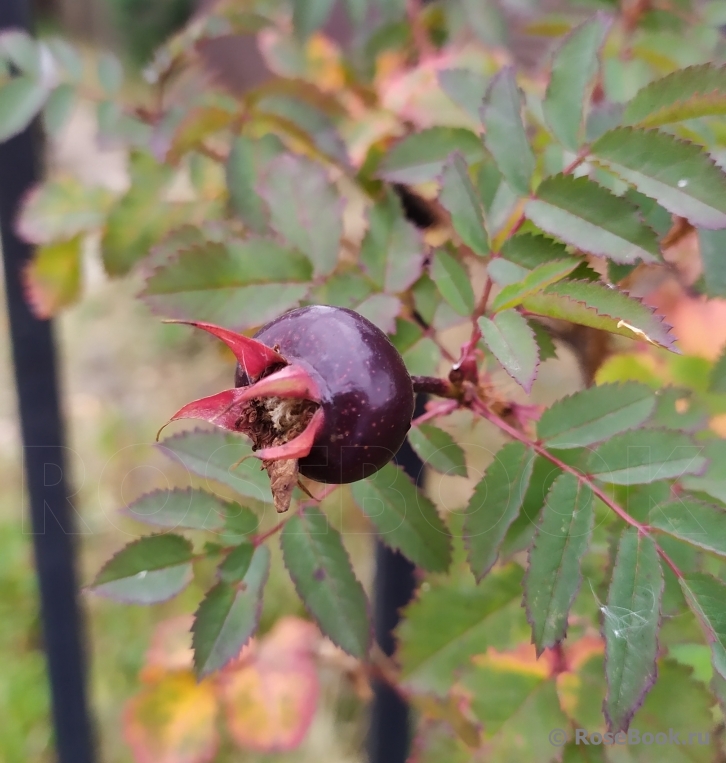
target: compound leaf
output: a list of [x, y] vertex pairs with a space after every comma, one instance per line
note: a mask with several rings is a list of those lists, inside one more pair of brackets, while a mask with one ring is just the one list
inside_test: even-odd
[[168, 600], [185, 588], [192, 578], [192, 544], [184, 537], [172, 534], [145, 536], [129, 544], [111, 558], [99, 572], [91, 587], [94, 592], [103, 596], [126, 603], [151, 604]]
[[326, 516], [317, 509], [309, 508], [292, 518], [285, 524], [281, 538], [281, 543], [285, 564], [301, 598], [323, 632], [336, 644], [349, 654], [362, 659], [369, 650], [371, 638], [371, 628], [368, 616], [368, 602], [361, 583], [356, 578], [339, 532], [329, 524]]
[[549, 449], [561, 449], [581, 447], [606, 440], [614, 435], [637, 427], [644, 423], [655, 409], [656, 399], [651, 389], [644, 384], [630, 382], [623, 384], [606, 384], [592, 387], [561, 399], [544, 411], [537, 426], [538, 437]]
[[484, 476], [475, 488], [466, 510], [464, 522], [464, 537], [468, 552], [469, 564], [477, 581], [484, 578], [496, 561], [500, 546], [510, 526], [516, 518], [522, 505], [532, 473], [534, 455], [523, 443], [509, 443], [496, 453]]
[[482, 115], [483, 121], [486, 129], [485, 140], [486, 147], [492, 155], [502, 175], [512, 189], [520, 195], [525, 196], [529, 194], [531, 178], [535, 167], [535, 161], [522, 119], [522, 101], [513, 67], [505, 67], [493, 79], [486, 95]]
[[202, 490], [189, 488], [185, 489], [175, 488], [171, 490], [159, 489], [143, 495], [123, 510], [124, 514], [139, 522], [158, 527], [171, 528], [181, 528], [219, 532], [224, 528], [226, 518], [231, 516], [238, 517], [245, 516], [250, 532], [254, 532], [258, 523], [256, 516], [248, 509], [242, 507], [238, 504], [222, 500], [216, 495]]
[[423, 592], [406, 608], [396, 633], [399, 648], [397, 656], [402, 669], [401, 677], [405, 685], [418, 692], [431, 692], [438, 695], [445, 695], [449, 692], [456, 672], [469, 666], [471, 657], [482, 652], [490, 645], [505, 649], [513, 635], [511, 621], [520, 611], [522, 569], [516, 564], [510, 564], [491, 573], [478, 586], [471, 580], [450, 579]]
[[598, 54], [610, 26], [610, 21], [603, 15], [598, 15], [579, 26], [565, 37], [554, 58], [550, 78], [542, 108], [546, 120], [558, 140], [567, 148], [577, 152], [583, 137], [583, 115], [587, 91], [597, 72], [598, 66]]
[[467, 472], [464, 452], [449, 433], [429, 424], [422, 424], [409, 429], [408, 439], [412, 447], [425, 465], [447, 475], [467, 476]]
[[654, 314], [654, 310], [637, 299], [615, 289], [608, 288], [605, 284], [589, 281], [573, 281], [565, 280], [551, 285], [544, 290], [525, 299], [523, 306], [527, 311], [538, 315], [565, 320], [603, 330], [633, 339], [641, 339], [673, 350], [674, 339], [670, 333], [670, 326], [664, 323], [662, 318]]
[[726, 600], [726, 585], [721, 581], [705, 573], [691, 573], [679, 581], [689, 606], [697, 617], [703, 629], [711, 648], [712, 664], [714, 669], [722, 678], [726, 678], [726, 611], [723, 605]]
[[489, 246], [487, 233], [484, 224], [484, 217], [481, 204], [470, 178], [468, 168], [465, 160], [458, 152], [449, 157], [444, 167], [441, 179], [441, 191], [439, 200], [443, 207], [449, 212], [454, 229], [465, 245], [471, 248], [477, 254], [483, 256], [489, 253]]
[[637, 529], [631, 528], [622, 533], [612, 575], [607, 604], [603, 611], [603, 631], [606, 647], [606, 675], [609, 691], [603, 708], [611, 732], [626, 731], [632, 717], [656, 679], [657, 637], [660, 624], [660, 608], [663, 589], [663, 576], [654, 541], [649, 537], [638, 533]]
[[538, 655], [547, 647], [553, 646], [566, 636], [568, 614], [581, 583], [580, 562], [588, 548], [594, 523], [593, 496], [591, 489], [569, 473], [562, 473], [554, 482], [548, 494], [529, 554], [529, 564], [524, 583], [524, 599]]
[[208, 480], [212, 480], [227, 485], [241, 495], [268, 503], [272, 503], [269, 479], [266, 473], [260, 470], [258, 460], [248, 458], [232, 471], [234, 464], [253, 452], [246, 439], [235, 434], [221, 430], [202, 430], [198, 429], [181, 433], [165, 439], [157, 446], [167, 455], [176, 459], [188, 470]]
[[520, 281], [506, 285], [492, 301], [492, 310], [496, 312], [514, 307], [522, 303], [526, 298], [543, 290], [548, 286], [562, 279], [574, 270], [581, 262], [570, 256], [566, 259], [556, 260], [537, 266]]
[[289, 155], [282, 155], [270, 161], [260, 185], [260, 194], [265, 200], [270, 213], [271, 226], [293, 247], [304, 253], [313, 262], [315, 275], [328, 275], [337, 265], [341, 237], [343, 232], [342, 202], [335, 187], [329, 180], [326, 172], [320, 164], [304, 157]]
[[382, 542], [394, 549], [398, 550], [417, 565], [431, 572], [444, 572], [451, 562], [451, 546], [449, 534], [434, 505], [411, 481], [403, 471], [390, 463], [372, 477], [353, 483], [352, 491], [355, 501], [375, 526]]
[[667, 124], [707, 116], [726, 115], [726, 68], [709, 63], [679, 70], [651, 83], [640, 90], [626, 106], [623, 116], [623, 125], [636, 125], [640, 127], [656, 127]]
[[441, 127], [432, 127], [406, 137], [395, 144], [383, 158], [377, 173], [381, 178], [390, 182], [414, 184], [434, 180], [440, 175], [447, 159], [452, 152], [457, 151], [462, 155], [467, 163], [473, 163], [482, 160], [484, 153], [480, 139], [472, 132], [463, 128]]
[[269, 573], [270, 553], [266, 546], [260, 546], [255, 551], [243, 580], [236, 584], [221, 581], [209, 591], [197, 610], [192, 630], [193, 634], [194, 663], [197, 675], [201, 678], [222, 668], [238, 655], [257, 629], [262, 606], [262, 592]]
[[210, 243], [183, 251], [173, 260], [156, 268], [149, 278], [141, 296], [152, 309], [176, 318], [202, 320], [236, 329], [248, 328], [271, 320], [282, 312], [295, 306], [308, 291], [311, 269], [309, 261], [299, 252], [287, 249], [272, 241], [263, 239], [250, 239], [226, 244]]
[[545, 179], [538, 187], [536, 193], [537, 198], [529, 201], [525, 209], [526, 216], [544, 231], [560, 238], [568, 244], [598, 256], [603, 256], [619, 263], [631, 264], [639, 260], [649, 263], [660, 261], [658, 238], [656, 233], [642, 222], [638, 208], [623, 197], [617, 196], [588, 178], [560, 174]]
[[515, 310], [511, 309], [496, 314], [493, 319], [482, 317], [478, 321], [483, 340], [492, 353], [509, 375], [529, 393], [535, 378], [539, 361], [539, 348], [532, 330], [526, 320]]
[[687, 218], [693, 225], [711, 229], [726, 228], [726, 176], [701, 147], [657, 130], [647, 130], [622, 127], [606, 133], [591, 146], [593, 156], [644, 195], [655, 199], [671, 213]]
[[360, 253], [360, 261], [364, 270], [378, 287], [387, 292], [396, 293], [406, 290], [420, 277], [423, 268], [424, 252], [420, 233], [404, 216], [400, 203], [394, 195], [390, 193], [384, 201], [378, 203], [369, 212], [368, 229], [362, 243]]
[[703, 448], [695, 443], [687, 434], [676, 430], [654, 429], [643, 429], [632, 432], [625, 432], [614, 436], [591, 453], [587, 461], [587, 469], [588, 473], [606, 482], [623, 485], [646, 484], [659, 480], [675, 478], [691, 474], [700, 474], [705, 468], [708, 462], [702, 454]]
[[723, 557], [726, 556], [726, 508], [708, 504], [685, 496], [675, 501], [663, 504], [659, 503], [652, 508], [649, 515], [649, 525], [667, 534]]
[[447, 252], [443, 250], [438, 250], [435, 255], [431, 267], [431, 277], [446, 301], [457, 313], [463, 316], [470, 316], [474, 308], [475, 299], [470, 277], [464, 266], [460, 262]]

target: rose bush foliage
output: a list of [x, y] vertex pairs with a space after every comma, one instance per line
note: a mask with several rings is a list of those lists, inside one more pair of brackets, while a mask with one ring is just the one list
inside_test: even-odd
[[[114, 57], [103, 55], [92, 78], [72, 45], [9, 31], [0, 36], [0, 138], [9, 139], [40, 112], [50, 134], [62, 129], [78, 98], [96, 103], [99, 138], [129, 150], [129, 186], [123, 191], [87, 187], [77, 177], [51, 175], [24, 199], [17, 230], [38, 248], [24, 275], [28, 300], [39, 317], [50, 316], [82, 295], [82, 248], [96, 240], [109, 276], [142, 275], [141, 299], [160, 316], [213, 323], [247, 335], [295, 306], [326, 304], [354, 309], [386, 332], [429, 401], [407, 437], [428, 468], [423, 488], [391, 463], [370, 478], [311, 497], [297, 489], [283, 522], [269, 521], [270, 483], [252, 460], [230, 467], [252, 451], [244, 436], [218, 430], [185, 431], [166, 437], [162, 446], [192, 472], [237, 492], [236, 503], [203, 488], [163, 489], [140, 497], [126, 512], [154, 529], [113, 556], [92, 584], [97, 593], [137, 605], [165, 601], [189, 584], [201, 559], [216, 565], [216, 578], [195, 614], [191, 651], [178, 661], [151, 651], [143, 691], [127, 709], [127, 736], [139, 760], [210, 760], [217, 750], [216, 712], [226, 706], [229, 731], [239, 744], [262, 750], [290, 749], [303, 737], [318, 690], [311, 655], [329, 651], [348, 674], [389, 680], [418, 708], [415, 760], [620, 760], [621, 749], [575, 746], [573, 731], [712, 732], [710, 745], [688, 747], [688, 760], [711, 760], [722, 740], [726, 694], [726, 362], [723, 301], [726, 296], [726, 70], [723, 66], [723, 3], [601, 3], [564, 14], [510, 17], [492, 3], [346, 0], [354, 38], [342, 47], [326, 32], [331, 0], [298, 3], [244, 0], [215, 4], [162, 46], [144, 71], [148, 94], [122, 99], [124, 71]], [[393, 661], [372, 645], [369, 599], [351, 566], [337, 507], [353, 502], [382, 541], [414, 561], [423, 577], [417, 598], [404, 610]], [[272, 77], [241, 95], [226, 90], [204, 68], [199, 49], [209, 40], [234, 34], [254, 36]], [[274, 543], [318, 631], [293, 621], [253, 642]], [[585, 387], [545, 408], [528, 399], [541, 367], [575, 352]], [[482, 476], [472, 478], [470, 445], [491, 444], [495, 430], [504, 438]], [[438, 474], [473, 482], [467, 505], [452, 505], [441, 492]], [[547, 43], [535, 64], [511, 52], [543, 38]], [[276, 670], [285, 659], [301, 684], [285, 689]], [[237, 695], [265, 721], [255, 728], [234, 703]], [[684, 760], [678, 747], [657, 748], [662, 760]], [[649, 761], [650, 748], [634, 746], [629, 758]], [[550, 729], [563, 729], [562, 747], [546, 742]]]

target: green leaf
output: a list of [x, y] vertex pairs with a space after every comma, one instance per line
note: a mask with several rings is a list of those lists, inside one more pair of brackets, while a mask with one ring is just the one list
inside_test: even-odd
[[508, 37], [506, 21], [502, 12], [493, 0], [462, 0], [463, 10], [468, 27], [478, 39], [487, 46], [499, 46], [506, 45]]
[[556, 347], [553, 338], [546, 328], [538, 320], [528, 320], [528, 325], [533, 332], [538, 346], [540, 362], [543, 362], [549, 359], [557, 357]]
[[568, 260], [570, 254], [564, 244], [541, 235], [530, 233], [521, 233], [510, 238], [504, 243], [501, 249], [501, 258], [516, 264], [528, 270], [533, 270], [538, 267], [556, 260]]
[[515, 564], [511, 564], [490, 573], [478, 586], [473, 581], [450, 579], [419, 593], [417, 598], [406, 607], [395, 636], [399, 647], [397, 655], [403, 684], [418, 693], [448, 694], [457, 673], [469, 666], [472, 655], [483, 653], [489, 645], [502, 649], [512, 644], [512, 617], [520, 614], [522, 568]]
[[45, 104], [43, 111], [43, 121], [45, 130], [52, 136], [56, 136], [66, 124], [72, 113], [76, 94], [76, 90], [75, 86], [64, 82], [54, 89], [50, 94]]
[[307, 255], [313, 264], [316, 275], [327, 275], [334, 269], [337, 263], [343, 229], [342, 212], [342, 202], [335, 187], [330, 181], [326, 172], [321, 165], [306, 158], [290, 155], [283, 155], [271, 160], [261, 184], [260, 193], [265, 200], [270, 211], [271, 225], [290, 245]]
[[98, 62], [98, 79], [102, 89], [107, 96], [113, 96], [117, 94], [123, 83], [123, 69], [117, 57], [111, 53], [105, 52], [100, 55]]
[[[295, 140], [309, 142], [313, 149], [344, 166], [349, 163], [345, 145], [342, 140], [332, 119], [320, 108], [295, 96], [273, 94], [262, 98], [257, 103], [257, 113], [260, 119], [270, 120], [277, 133], [290, 135]], [[292, 83], [293, 88], [300, 87], [299, 80]]]
[[467, 112], [476, 123], [480, 122], [480, 112], [484, 97], [490, 80], [481, 73], [469, 69], [457, 68], [440, 70], [437, 75], [438, 83], [451, 100]]
[[477, 581], [481, 581], [495, 563], [500, 546], [510, 526], [516, 518], [522, 505], [532, 473], [534, 454], [522, 443], [510, 443], [499, 450], [480, 481], [475, 488], [466, 510], [464, 525], [464, 537], [468, 552], [469, 564]]
[[[633, 718], [631, 734], [641, 743], [637, 746], [633, 745], [623, 749], [631, 760], [645, 763], [656, 756], [674, 763], [709, 763], [713, 760], [715, 744], [709, 742], [709, 729], [713, 728], [713, 697], [703, 683], [694, 679], [690, 668], [668, 659], [659, 661], [657, 680], [642, 706]], [[647, 733], [652, 740], [674, 740], [668, 748], [661, 746], [658, 752], [644, 744], [643, 739], [648, 740]], [[614, 748], [606, 748], [608, 760], [612, 760], [611, 752]]]
[[324, 25], [330, 13], [333, 6], [334, 0], [306, 0], [306, 2], [293, 2], [293, 27], [297, 36], [302, 40], [306, 40], [311, 35]]
[[501, 547], [500, 555], [503, 560], [509, 559], [515, 554], [528, 548], [531, 544], [547, 494], [556, 478], [563, 473], [561, 469], [555, 466], [547, 459], [541, 456], [536, 456], [533, 462], [532, 474], [529, 481], [529, 486], [521, 506], [519, 514], [510, 527]]
[[726, 556], [726, 508], [724, 508], [694, 500], [684, 496], [675, 501], [654, 505], [649, 514], [649, 525], [683, 541], [721, 556]]
[[646, 484], [659, 480], [677, 478], [684, 475], [701, 473], [707, 465], [707, 459], [701, 455], [703, 448], [695, 443], [687, 434], [672, 430], [643, 429], [636, 431], [623, 433], [614, 436], [591, 453], [587, 462], [588, 473], [606, 482], [625, 485]]
[[709, 392], [720, 394], [726, 394], [726, 347], [712, 367], [709, 383]]
[[663, 577], [654, 541], [649, 537], [639, 535], [635, 527], [625, 531], [621, 536], [609, 591], [607, 607], [603, 609], [603, 630], [606, 646], [606, 671], [608, 694], [603, 708], [611, 732], [616, 732], [627, 729], [633, 714], [656, 679], [657, 636], [660, 623], [660, 608], [663, 589]]
[[67, 240], [81, 233], [98, 229], [102, 226], [108, 209], [114, 197], [104, 188], [86, 186], [71, 177], [43, 182], [33, 188], [24, 200], [16, 228], [20, 236], [28, 242], [36, 244], [48, 244], [60, 239]]
[[110, 210], [101, 244], [104, 264], [109, 275], [122, 275], [128, 272], [137, 261], [146, 255], [152, 245], [176, 224], [188, 221], [188, 213], [183, 205], [172, 205], [161, 202], [159, 198], [172, 179], [173, 170], [171, 166], [161, 165], [145, 154], [135, 154], [131, 162], [132, 185], [125, 195], [118, 200]]
[[339, 532], [329, 524], [326, 516], [316, 508], [308, 508], [285, 523], [281, 538], [284, 561], [301, 599], [324, 633], [337, 645], [351, 655], [363, 659], [369, 650], [371, 639], [371, 628], [368, 615], [368, 602], [361, 583], [357, 580]]
[[56, 37], [44, 37], [43, 43], [51, 52], [57, 63], [59, 63], [64, 72], [73, 83], [79, 83], [83, 76], [83, 60], [78, 50], [62, 38]]
[[705, 293], [710, 297], [726, 297], [726, 231], [697, 229], [700, 253], [703, 269], [703, 276], [705, 287]]
[[616, 434], [638, 427], [646, 421], [655, 409], [656, 399], [652, 390], [645, 385], [633, 381], [623, 384], [607, 384], [595, 386], [558, 400], [544, 412], [537, 426], [538, 437], [548, 449], [576, 448], [591, 445], [607, 439]]
[[529, 565], [524, 582], [524, 600], [538, 655], [547, 647], [553, 646], [564, 639], [567, 629], [569, 611], [581, 584], [581, 560], [588, 549], [594, 523], [593, 492], [570, 473], [563, 473], [554, 482], [547, 497], [529, 554]]
[[567, 148], [572, 151], [577, 151], [582, 141], [584, 129], [583, 115], [588, 88], [591, 84], [598, 70], [598, 54], [608, 32], [611, 22], [605, 15], [598, 15], [576, 28], [565, 37], [554, 58], [549, 82], [542, 107], [545, 118], [557, 139]]
[[371, 477], [353, 484], [352, 491], [355, 501], [375, 526], [382, 542], [403, 554], [417, 565], [431, 572], [443, 572], [447, 570], [451, 560], [451, 547], [449, 534], [434, 505], [411, 481], [405, 473], [392, 464], [388, 464]]
[[473, 312], [475, 299], [470, 277], [464, 266], [444, 250], [437, 250], [432, 263], [430, 275], [443, 297], [457, 313], [463, 316], [469, 316]]
[[159, 489], [144, 495], [123, 509], [123, 513], [135, 520], [153, 526], [168, 528], [184, 528], [217, 532], [223, 530], [226, 516], [237, 516], [243, 513], [248, 519], [251, 533], [257, 528], [258, 522], [257, 518], [250, 510], [235, 503], [224, 501], [214, 494], [197, 489], [186, 489], [176, 488], [171, 490]]
[[256, 233], [263, 233], [267, 230], [269, 222], [269, 213], [263, 198], [257, 192], [257, 183], [272, 160], [284, 153], [285, 146], [275, 134], [269, 133], [256, 140], [243, 136], [237, 136], [234, 141], [225, 167], [226, 181], [231, 203], [235, 211], [250, 230]]
[[176, 318], [202, 320], [240, 330], [265, 323], [298, 304], [300, 299], [307, 293], [311, 276], [310, 263], [301, 253], [286, 249], [272, 241], [261, 239], [249, 239], [224, 245], [213, 243], [181, 252], [175, 260], [156, 269], [149, 279], [141, 295], [153, 310]]
[[126, 603], [151, 604], [168, 600], [183, 590], [192, 579], [192, 544], [182, 536], [171, 534], [145, 536], [129, 544], [111, 558], [99, 572], [91, 587], [94, 592], [103, 596]]
[[718, 439], [705, 442], [702, 453], [710, 463], [703, 474], [696, 476], [685, 476], [681, 481], [684, 488], [688, 490], [701, 491], [726, 504], [726, 440]]
[[236, 584], [244, 580], [245, 576], [249, 570], [255, 551], [255, 546], [249, 542], [244, 542], [231, 550], [224, 560], [219, 566], [219, 574], [220, 580], [224, 583]]
[[420, 233], [404, 216], [399, 200], [391, 193], [383, 200], [370, 209], [368, 220], [368, 229], [362, 243], [359, 258], [363, 269], [379, 288], [391, 293], [396, 293], [407, 290], [421, 275], [425, 255]]
[[562, 744], [570, 734], [568, 719], [561, 709], [554, 680], [547, 678], [543, 667], [519, 660], [515, 657], [488, 654], [476, 656], [476, 667], [465, 678], [463, 683], [471, 697], [471, 711], [484, 727], [486, 759], [496, 761], [526, 761], [530, 763], [551, 763], [559, 758], [555, 748], [550, 742], [541, 743], [555, 730], [562, 730]]
[[184, 432], [165, 439], [158, 446], [165, 454], [178, 460], [186, 469], [200, 476], [229, 486], [239, 494], [266, 503], [273, 503], [267, 474], [259, 469], [259, 462], [255, 459], [247, 459], [232, 471], [232, 466], [252, 452], [251, 447], [243, 437], [221, 430], [196, 430], [189, 432]]
[[388, 294], [377, 293], [370, 296], [355, 306], [355, 310], [361, 315], [369, 320], [381, 329], [385, 333], [389, 333], [395, 330], [395, 321], [401, 310], [401, 301], [398, 297]]
[[710, 645], [713, 668], [722, 678], [726, 678], [726, 610], [723, 605], [726, 600], [726, 584], [706, 573], [692, 573], [679, 580], [689, 606], [696, 616]]
[[460, 154], [454, 153], [446, 162], [441, 179], [442, 188], [439, 198], [441, 205], [449, 212], [454, 229], [465, 245], [469, 247], [477, 254], [483, 256], [489, 254], [489, 245], [487, 233], [484, 226], [484, 217], [481, 204], [471, 181], [466, 161]]
[[588, 178], [560, 174], [546, 179], [539, 185], [536, 192], [537, 198], [529, 201], [525, 208], [526, 216], [544, 231], [560, 238], [568, 244], [598, 256], [604, 256], [620, 263], [633, 263], [639, 260], [650, 263], [660, 261], [659, 246], [656, 233], [642, 222], [637, 208], [624, 198], [617, 196]]
[[623, 118], [623, 124], [644, 127], [656, 127], [667, 124], [707, 116], [726, 115], [726, 68], [709, 63], [679, 70], [651, 83], [640, 90], [626, 106]]
[[0, 86], [0, 141], [4, 142], [23, 131], [40, 111], [46, 100], [49, 91], [34, 78], [27, 76], [17, 76]]
[[709, 156], [698, 146], [657, 130], [618, 128], [603, 135], [592, 147], [592, 153], [596, 159], [647, 196], [655, 199], [671, 213], [687, 218], [693, 225], [711, 229], [726, 228], [726, 177]]
[[459, 151], [468, 164], [480, 161], [483, 157], [483, 149], [479, 138], [472, 132], [463, 128], [433, 127], [410, 135], [397, 142], [387, 153], [380, 165], [377, 173], [379, 177], [390, 182], [413, 184], [434, 180], [441, 174], [445, 162], [452, 152]]
[[429, 424], [421, 424], [410, 429], [408, 435], [409, 442], [425, 466], [447, 475], [467, 477], [467, 472], [464, 452], [449, 433]]
[[11, 28], [3, 30], [0, 34], [0, 59], [7, 61], [12, 64], [23, 73], [30, 75], [36, 79], [40, 78], [42, 69], [41, 48], [37, 41], [24, 30]]
[[514, 307], [522, 303], [526, 298], [543, 290], [548, 286], [562, 279], [574, 270], [581, 262], [569, 256], [568, 259], [556, 260], [537, 266], [520, 281], [505, 286], [494, 299], [491, 307], [492, 311], [496, 312]]
[[526, 320], [515, 310], [510, 309], [496, 314], [493, 319], [482, 317], [478, 320], [483, 340], [492, 353], [509, 375], [529, 393], [536, 376], [539, 359], [539, 349], [532, 330]]
[[673, 349], [674, 339], [670, 333], [670, 326], [664, 323], [662, 317], [654, 315], [654, 310], [635, 298], [596, 282], [567, 280], [556, 283], [539, 293], [526, 298], [522, 306], [529, 312], [539, 315], [568, 321], [596, 328], [633, 339], [645, 339], [668, 349]]
[[237, 584], [220, 582], [209, 591], [197, 610], [192, 630], [193, 634], [194, 663], [197, 674], [200, 679], [222, 668], [236, 657], [257, 629], [262, 606], [262, 593], [269, 573], [270, 553], [268, 547], [260, 546], [255, 551], [243, 580]]
[[79, 235], [68, 240], [47, 244], [36, 249], [31, 260], [23, 271], [24, 298], [37, 318], [46, 319], [54, 315], [62, 308], [74, 303], [80, 297], [81, 283], [82, 240]]
[[521, 114], [522, 106], [521, 95], [517, 85], [513, 67], [505, 67], [493, 79], [486, 96], [483, 112], [483, 121], [486, 129], [485, 142], [487, 148], [494, 158], [499, 169], [504, 178], [515, 192], [523, 197], [529, 195], [531, 178], [535, 167], [535, 159], [528, 141]]

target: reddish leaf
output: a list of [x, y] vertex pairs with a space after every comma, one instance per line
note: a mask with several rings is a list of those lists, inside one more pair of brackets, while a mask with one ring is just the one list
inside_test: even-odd
[[229, 731], [235, 742], [242, 747], [270, 753], [293, 750], [301, 743], [313, 719], [319, 695], [319, 682], [313, 658], [313, 650], [319, 637], [318, 631], [312, 624], [294, 617], [287, 617], [278, 621], [273, 631], [254, 648], [248, 650], [240, 662], [229, 667], [223, 674], [221, 693], [226, 713]]

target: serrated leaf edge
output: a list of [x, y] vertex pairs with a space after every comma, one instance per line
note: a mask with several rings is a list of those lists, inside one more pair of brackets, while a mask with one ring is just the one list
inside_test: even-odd
[[[359, 658], [359, 656], [351, 653], [332, 635], [325, 630], [319, 622], [316, 616], [309, 607], [300, 589], [298, 577], [291, 571], [286, 559], [283, 550], [282, 555], [283, 563], [292, 581], [298, 596], [304, 605], [305, 609], [318, 626], [323, 634], [334, 644], [346, 653], [354, 657]], [[367, 620], [369, 625], [367, 642], [365, 646], [364, 655], [369, 653], [373, 643], [374, 633], [371, 604], [363, 586], [354, 571], [349, 553], [341, 539], [341, 546], [345, 554], [345, 557], [355, 580], [363, 594], [365, 604]], [[282, 533], [280, 533], [280, 546], [282, 551]]]

